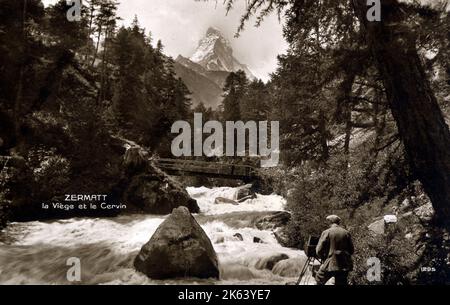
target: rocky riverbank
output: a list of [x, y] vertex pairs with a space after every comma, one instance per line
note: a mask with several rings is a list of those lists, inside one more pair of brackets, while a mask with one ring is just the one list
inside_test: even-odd
[[[205, 235], [201, 234], [184, 234], [185, 230], [170, 220], [170, 216], [141, 214], [121, 215], [111, 218], [76, 218], [54, 221], [38, 221], [14, 223], [1, 233], [0, 242], [0, 283], [57, 284], [71, 284], [66, 277], [67, 268], [66, 261], [68, 257], [79, 257], [82, 268], [82, 284], [192, 284], [197, 283], [214, 284], [283, 284], [294, 281], [305, 261], [302, 251], [281, 246], [269, 227], [259, 229], [255, 226], [262, 220], [283, 210], [286, 201], [281, 197], [276, 195], [267, 196], [256, 194], [256, 198], [248, 200], [238, 205], [214, 205], [214, 197], [235, 198], [237, 188], [227, 188], [188, 188], [189, 195], [196, 199], [201, 212], [190, 216], [183, 207], [183, 223], [190, 227], [192, 232], [199, 232], [200, 228], [193, 224], [198, 223]], [[208, 278], [202, 278], [197, 274], [193, 274], [189, 277], [173, 278], [157, 279], [136, 270], [134, 263], [140, 252], [151, 239], [166, 240], [159, 238], [164, 234], [176, 241], [173, 247], [187, 257], [191, 257], [195, 261], [195, 252], [187, 251], [201, 245], [207, 245], [206, 235], [217, 257], [217, 268], [221, 277], [216, 278], [216, 271], [207, 274]], [[163, 223], [167, 220], [174, 226], [168, 230]], [[215, 262], [212, 254], [205, 261]], [[194, 242], [199, 235], [204, 242]], [[186, 245], [183, 251], [176, 245]], [[19, 263], [23, 268], [16, 268]], [[217, 270], [214, 264], [212, 270]]]

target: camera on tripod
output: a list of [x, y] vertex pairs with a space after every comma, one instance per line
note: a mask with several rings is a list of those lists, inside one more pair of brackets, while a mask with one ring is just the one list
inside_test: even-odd
[[[307, 256], [307, 260], [304, 265], [302, 269], [298, 279], [296, 283], [296, 285], [298, 285], [302, 283], [302, 279], [306, 284], [308, 281], [308, 277], [311, 275], [313, 276], [311, 277], [315, 277], [316, 271], [317, 271], [315, 267], [318, 266], [314, 263], [318, 260], [321, 264], [321, 261], [316, 252], [316, 248], [319, 242], [319, 238], [318, 236], [310, 235], [304, 249], [305, 255]], [[311, 274], [310, 273], [304, 280], [304, 277], [308, 270], [309, 266], [311, 266]]]
[[318, 257], [316, 252], [316, 248], [318, 244], [320, 238], [317, 236], [310, 235], [306, 244], [305, 243], [305, 248], [304, 250], [307, 257], [310, 258], [317, 259]]

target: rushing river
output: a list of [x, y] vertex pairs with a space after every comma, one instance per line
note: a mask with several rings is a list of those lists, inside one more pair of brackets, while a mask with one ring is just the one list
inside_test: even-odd
[[[187, 189], [190, 195], [197, 200], [202, 212], [195, 216], [211, 240], [218, 255], [221, 277], [220, 281], [190, 279], [163, 281], [155, 281], [134, 270], [133, 261], [143, 244], [147, 242], [165, 217], [148, 215], [135, 215], [112, 218], [77, 218], [57, 221], [17, 223], [10, 224], [1, 234], [0, 251], [0, 284], [70, 284], [67, 279], [67, 272], [71, 266], [67, 266], [67, 260], [72, 257], [79, 258], [81, 263], [81, 284], [170, 284], [183, 283], [193, 284], [197, 283], [238, 284], [282, 284], [294, 281], [304, 260], [303, 251], [281, 247], [276, 240], [271, 231], [262, 231], [253, 227], [252, 220], [268, 211], [280, 211], [284, 209], [285, 199], [275, 195], [266, 196], [260, 195], [239, 205], [223, 204], [214, 204], [215, 197], [235, 198], [237, 189], [224, 187], [210, 189], [202, 187]], [[287, 254], [290, 259], [280, 263], [271, 270], [266, 270], [261, 267], [267, 259], [278, 254]], [[254, 236], [260, 238], [264, 243], [253, 243]], [[235, 233], [241, 233], [243, 241], [235, 237]]]

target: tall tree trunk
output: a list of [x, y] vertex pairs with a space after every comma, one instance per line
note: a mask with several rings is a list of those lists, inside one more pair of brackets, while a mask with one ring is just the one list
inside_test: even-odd
[[[328, 135], [327, 128], [327, 119], [325, 113], [322, 108], [319, 112], [319, 118], [318, 116], [319, 126], [318, 126], [320, 141], [320, 145], [322, 149], [321, 156], [321, 160], [324, 164], [328, 161], [329, 157]], [[320, 38], [320, 24], [318, 21], [315, 28], [316, 40], [315, 39], [316, 47], [317, 56], [320, 56], [321, 49]], [[319, 65], [317, 65], [315, 71], [315, 78], [319, 83], [321, 80], [321, 73]]]
[[93, 67], [95, 65], [95, 61], [98, 53], [100, 42], [102, 31], [102, 26], [99, 26], [97, 39], [96, 46], [94, 53], [94, 54], [91, 65]]
[[89, 58], [90, 52], [90, 41], [92, 32], [93, 21], [94, 17], [95, 7], [93, 2], [91, 2], [90, 5], [90, 13], [89, 22], [88, 33], [86, 41], [86, 49], [85, 60], [85, 64], [88, 65]]
[[380, 149], [381, 141], [385, 132], [386, 124], [387, 107], [383, 105], [380, 109], [382, 99], [381, 97], [382, 93], [379, 89], [374, 89], [376, 90], [374, 104], [373, 103], [372, 115], [375, 128], [375, 139], [374, 144], [370, 151], [367, 170], [367, 175], [371, 173], [373, 169], [376, 164], [378, 156]]
[[96, 102], [100, 105], [105, 99], [105, 91], [106, 79], [107, 63], [108, 63], [107, 59], [108, 45], [109, 33], [108, 28], [105, 33], [104, 47], [102, 57], [102, 62], [101, 77], [100, 88], [98, 96], [98, 101]]
[[381, 22], [369, 22], [366, 17], [368, 7], [365, 0], [353, 0], [355, 11], [363, 27], [368, 45], [376, 61], [383, 80], [390, 108], [396, 121], [400, 137], [404, 144], [408, 160], [414, 173], [421, 182], [433, 204], [439, 224], [449, 226], [450, 222], [450, 133], [424, 70], [416, 48], [416, 38], [408, 26], [405, 13], [397, 0], [382, 0], [382, 9]]

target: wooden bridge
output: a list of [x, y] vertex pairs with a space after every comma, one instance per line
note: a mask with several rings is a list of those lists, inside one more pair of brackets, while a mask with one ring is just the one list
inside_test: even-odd
[[256, 175], [256, 168], [246, 165], [242, 165], [221, 163], [189, 160], [173, 159], [166, 159], [163, 158], [154, 160], [156, 166], [170, 175], [187, 176], [202, 176], [216, 178], [237, 179], [235, 180], [251, 181], [255, 179]]

